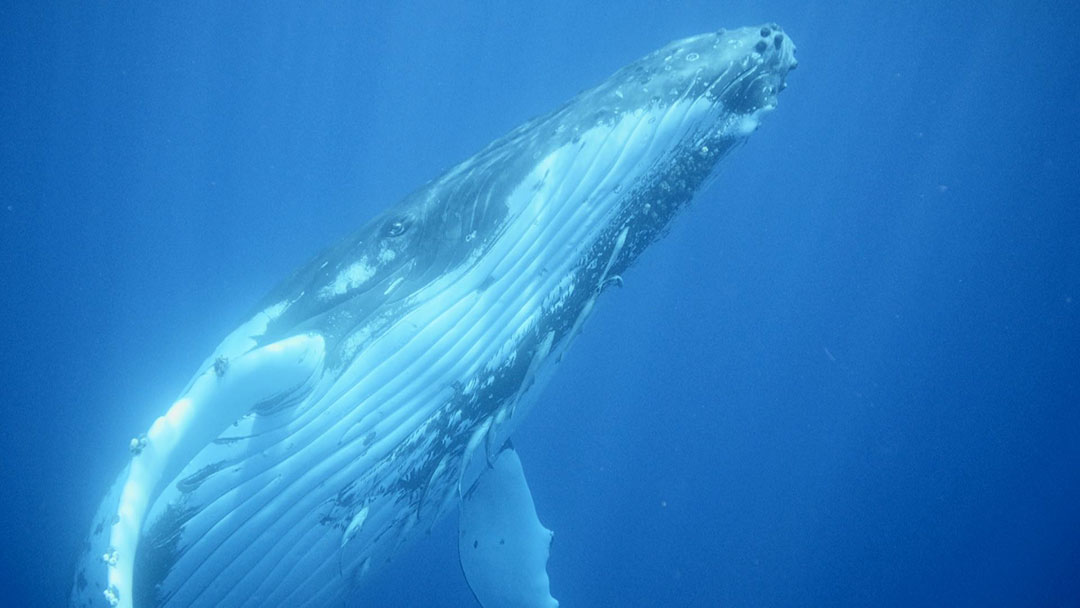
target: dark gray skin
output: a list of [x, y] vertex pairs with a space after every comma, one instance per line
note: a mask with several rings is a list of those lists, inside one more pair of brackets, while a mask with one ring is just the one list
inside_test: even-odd
[[[446, 510], [475, 462], [500, 447], [528, 409], [522, 395], [535, 398], [539, 364], [557, 360], [591, 312], [599, 293], [614, 283], [646, 247], [662, 235], [672, 220], [707, 180], [719, 160], [748, 137], [761, 110], [771, 109], [789, 71], [796, 66], [793, 43], [775, 24], [697, 36], [672, 43], [627, 66], [594, 89], [585, 91], [556, 111], [527, 122], [401, 201], [305, 266], [265, 298], [258, 311], [286, 301], [290, 305], [255, 339], [265, 345], [301, 334], [319, 334], [326, 343], [325, 376], [338, 377], [359, 355], [348, 339], [362, 329], [374, 339], [434, 297], [425, 287], [442, 278], [467, 275], [505, 235], [516, 219], [507, 200], [543, 158], [578, 139], [594, 126], [613, 124], [632, 111], [664, 109], [679, 100], [706, 99], [710, 105], [709, 119], [693, 125], [678, 142], [656, 153], [645, 173], [617, 185], [613, 210], [587, 241], [574, 244], [571, 288], [551, 293], [554, 304], [539, 311], [538, 321], [519, 337], [508, 357], [475, 376], [448, 379], [451, 396], [391, 447], [373, 432], [341, 447], [358, 463], [377, 447], [381, 455], [350, 482], [335, 487], [317, 514], [319, 525], [346, 533], [359, 512], [371, 509], [363, 542], [344, 542], [331, 570], [311, 573], [344, 593], [371, 569], [389, 559], [418, 530], [426, 529]], [[188, 572], [179, 542], [188, 518], [198, 511], [199, 487], [226, 466], [183, 469], [173, 485], [190, 500], [146, 524], [136, 557], [134, 606], [170, 605], [170, 590], [162, 588], [171, 572]], [[73, 606], [106, 606], [97, 560], [107, 542], [112, 494], [99, 516], [73, 589]], [[260, 403], [252, 412], [257, 416], [279, 416], [304, 399], [305, 395], [283, 395], [278, 401]], [[372, 260], [369, 276], [346, 289], [333, 289], [345, 270], [361, 260]], [[220, 376], [230, 373], [228, 357], [210, 358], [196, 376], [210, 368]], [[480, 451], [473, 440], [479, 431], [487, 434]], [[299, 596], [289, 596], [289, 605], [309, 605]], [[479, 282], [482, 291], [498, 281], [491, 277]], [[243, 450], [243, 439], [227, 439]], [[322, 599], [308, 599], [311, 605], [324, 605]]]

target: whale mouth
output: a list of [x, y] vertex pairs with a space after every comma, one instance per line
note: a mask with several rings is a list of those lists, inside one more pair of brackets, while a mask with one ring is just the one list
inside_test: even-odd
[[709, 93], [729, 111], [745, 114], [752, 114], [776, 108], [778, 94], [786, 88], [786, 78], [789, 72], [797, 67], [798, 62], [795, 58], [796, 48], [790, 37], [776, 24], [768, 24], [757, 28], [744, 28], [730, 32], [718, 31], [718, 36], [726, 45], [745, 52], [743, 58], [734, 64], [738, 69], [734, 76], [721, 75]]
[[755, 43], [754, 51], [763, 57], [763, 68], [759, 77], [763, 107], [775, 107], [778, 93], [786, 88], [786, 78], [789, 72], [798, 67], [798, 62], [795, 56], [797, 49], [791, 38], [783, 32], [779, 25], [771, 24], [761, 27], [758, 33], [761, 39]]

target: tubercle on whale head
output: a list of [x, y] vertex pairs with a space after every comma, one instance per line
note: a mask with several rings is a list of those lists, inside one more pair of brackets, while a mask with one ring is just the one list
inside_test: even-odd
[[751, 112], [775, 107], [778, 93], [786, 87], [786, 75], [799, 65], [795, 58], [796, 48], [791, 38], [777, 24], [766, 24], [759, 26], [733, 30], [722, 35], [723, 43], [717, 41], [716, 45], [729, 47], [743, 53], [744, 57], [737, 65], [745, 71], [728, 79], [721, 79], [712, 87], [719, 99], [729, 110]]
[[707, 33], [674, 41], [619, 70], [604, 86], [586, 93], [595, 95], [594, 104], [605, 106], [616, 114], [636, 108], [667, 105], [676, 101], [706, 97], [729, 112], [749, 113], [775, 106], [776, 96], [785, 86], [786, 75], [799, 64], [795, 58], [796, 47], [790, 37], [777, 24], [769, 24]]

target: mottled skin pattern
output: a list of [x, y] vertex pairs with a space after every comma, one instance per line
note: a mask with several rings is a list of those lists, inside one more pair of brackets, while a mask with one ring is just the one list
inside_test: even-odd
[[[318, 522], [343, 534], [337, 574], [355, 584], [373, 567], [387, 560], [417, 531], [426, 530], [454, 504], [473, 464], [493, 455], [520, 420], [536, 390], [528, 391], [560, 357], [591, 312], [598, 295], [619, 278], [645, 248], [663, 234], [670, 222], [709, 178], [718, 161], [748, 137], [733, 120], [772, 106], [793, 61], [794, 47], [774, 24], [694, 37], [671, 44], [623, 68], [599, 86], [583, 93], [553, 113], [529, 121], [397, 204], [297, 272], [264, 300], [258, 311], [285, 300], [291, 303], [258, 340], [262, 345], [309, 331], [325, 337], [327, 348], [326, 374], [341, 373], [363, 347], [424, 301], [424, 287], [442, 277], [465, 273], [503, 236], [511, 219], [506, 197], [528, 177], [538, 161], [598, 125], [613, 124], [632, 111], [664, 108], [679, 100], [705, 98], [713, 105], [711, 120], [694, 125], [674, 146], [660, 152], [637, 179], [616, 185], [617, 205], [589, 242], [579, 243], [570, 272], [544, 299], [536, 321], [499, 360], [491, 361], [474, 376], [453, 379], [447, 398], [374, 465], [340, 488], [318, 508]], [[144, 530], [136, 559], [135, 606], [163, 605], [170, 600], [160, 587], [179, 557], [176, 543], [190, 514], [181, 499]], [[104, 605], [94, 573], [79, 569], [72, 598], [74, 606]], [[183, 472], [176, 487], [186, 496], [225, 466], [220, 462]], [[367, 509], [383, 518], [360, 542], [349, 542], [350, 523]], [[268, 416], [291, 408], [300, 397], [282, 394], [254, 408], [254, 414]], [[370, 260], [361, 285], [340, 289], [341, 276], [359, 260]], [[354, 459], [361, 459], [380, 438], [372, 431], [358, 440]], [[96, 521], [91, 541], [108, 529], [107, 512]], [[228, 360], [206, 363], [227, 371]], [[745, 52], [727, 51], [734, 39]], [[218, 443], [243, 441], [223, 434]], [[727, 54], [712, 62], [719, 49]]]

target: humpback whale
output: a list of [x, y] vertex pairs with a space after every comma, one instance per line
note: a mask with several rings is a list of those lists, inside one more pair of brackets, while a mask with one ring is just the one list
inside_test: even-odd
[[204, 361], [173, 403], [146, 429], [126, 443], [131, 456], [95, 514], [70, 594], [72, 607], [341, 606], [366, 577], [445, 515], [458, 511], [460, 565], [477, 599], [486, 608], [559, 605], [550, 593], [546, 568], [552, 533], [541, 524], [510, 436], [536, 400], [539, 388], [595, 309], [595, 304], [708, 180], [718, 162], [750, 135], [775, 104], [795, 61], [795, 44], [775, 23], [699, 35], [670, 43], [622, 69], [556, 110], [525, 123], [422, 187], [310, 262], [272, 292]]

